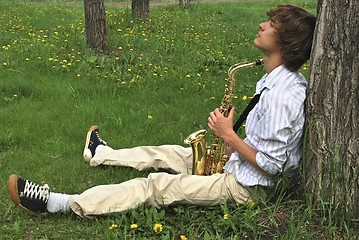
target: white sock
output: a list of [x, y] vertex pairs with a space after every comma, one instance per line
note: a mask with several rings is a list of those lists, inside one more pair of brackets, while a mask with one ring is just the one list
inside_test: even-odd
[[65, 212], [69, 212], [70, 211], [69, 200], [69, 195], [65, 194], [59, 193], [50, 192], [50, 195], [47, 204], [47, 210], [51, 213], [59, 212], [60, 211]]

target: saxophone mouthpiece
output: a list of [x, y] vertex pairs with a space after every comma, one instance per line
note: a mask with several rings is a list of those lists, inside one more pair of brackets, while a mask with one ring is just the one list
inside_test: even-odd
[[255, 61], [255, 65], [260, 66], [258, 65], [263, 65], [264, 64], [263, 59], [260, 59]]

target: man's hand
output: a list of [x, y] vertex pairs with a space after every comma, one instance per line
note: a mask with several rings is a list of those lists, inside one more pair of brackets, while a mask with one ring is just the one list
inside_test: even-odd
[[208, 125], [209, 127], [217, 137], [223, 138], [228, 135], [232, 133], [233, 133], [233, 118], [235, 110], [234, 106], [230, 111], [228, 117], [224, 117], [220, 112], [218, 108], [216, 108], [212, 113], [211, 111], [210, 116], [208, 119]]

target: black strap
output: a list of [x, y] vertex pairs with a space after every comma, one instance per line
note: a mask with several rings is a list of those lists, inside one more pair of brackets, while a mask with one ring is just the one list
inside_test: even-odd
[[234, 125], [233, 128], [233, 129], [236, 133], [240, 127], [246, 119], [249, 113], [254, 107], [258, 102], [260, 98], [261, 93], [262, 95], [263, 90], [258, 94], [254, 95], [254, 96], [246, 108], [242, 113], [239, 118]]

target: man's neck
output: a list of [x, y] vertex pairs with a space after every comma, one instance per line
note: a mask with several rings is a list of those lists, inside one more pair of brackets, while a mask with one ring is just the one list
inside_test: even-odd
[[277, 54], [273, 55], [273, 54], [269, 56], [263, 55], [264, 67], [265, 69], [268, 74], [274, 70], [274, 69], [282, 64], [283, 64], [283, 62], [282, 58], [280, 54]]

